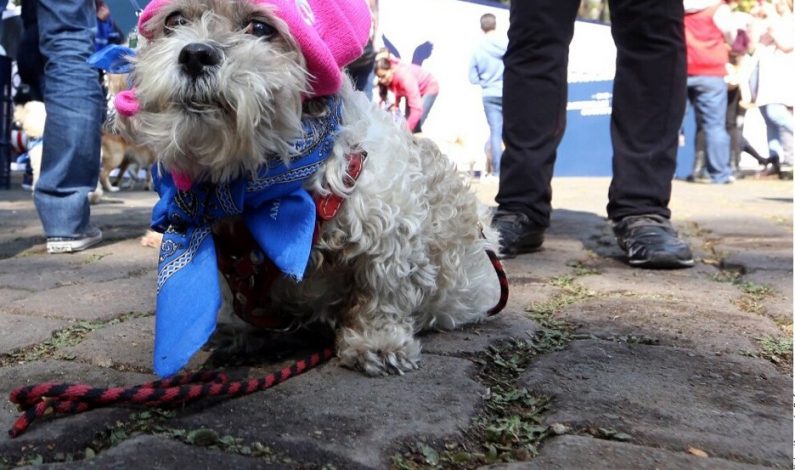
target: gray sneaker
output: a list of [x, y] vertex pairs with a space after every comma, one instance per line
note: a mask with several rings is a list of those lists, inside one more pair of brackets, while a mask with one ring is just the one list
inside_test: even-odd
[[69, 253], [81, 251], [97, 244], [102, 240], [102, 234], [101, 230], [95, 227], [89, 227], [84, 234], [76, 237], [47, 237], [47, 250], [49, 254]]
[[671, 269], [691, 267], [695, 264], [691, 251], [687, 244], [678, 237], [669, 220], [660, 215], [649, 215], [631, 216], [625, 217], [616, 223], [613, 228], [618, 244], [627, 255], [629, 265], [635, 267], [658, 269]]

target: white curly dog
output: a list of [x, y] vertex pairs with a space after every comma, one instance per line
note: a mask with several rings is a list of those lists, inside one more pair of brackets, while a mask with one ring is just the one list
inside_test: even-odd
[[[501, 286], [486, 250], [495, 250], [494, 235], [488, 228], [487, 213], [451, 163], [430, 140], [417, 139], [359, 93], [339, 71], [339, 67], [355, 58], [368, 34], [369, 12], [362, 13], [357, 0], [154, 0], [141, 17], [139, 29], [147, 39], [133, 60], [131, 103], [121, 103], [118, 126], [136, 142], [157, 150], [159, 169], [191, 187], [211, 188], [242, 179], [253, 180], [276, 161], [290, 168], [296, 157], [296, 142], [306, 138], [306, 121], [334, 114], [333, 103], [337, 103], [340, 119], [324, 162], [302, 184], [315, 198], [334, 196], [343, 202], [335, 216], [319, 226], [303, 277], [279, 276], [270, 287], [268, 308], [302, 326], [320, 322], [333, 328], [337, 356], [342, 365], [373, 375], [399, 374], [418, 367], [421, 347], [414, 334], [425, 329], [449, 329], [482, 320], [500, 298]], [[351, 155], [366, 153], [362, 171], [355, 180], [349, 175]], [[223, 313], [234, 310], [234, 290], [225, 285]], [[216, 235], [227, 220], [214, 220], [213, 231]], [[334, 57], [336, 72], [322, 60]]]

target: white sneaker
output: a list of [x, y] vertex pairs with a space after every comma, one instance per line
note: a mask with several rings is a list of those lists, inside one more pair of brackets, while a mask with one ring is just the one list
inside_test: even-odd
[[49, 254], [69, 253], [81, 251], [97, 244], [102, 240], [102, 234], [101, 230], [95, 227], [89, 227], [85, 234], [77, 237], [47, 237], [47, 250]]

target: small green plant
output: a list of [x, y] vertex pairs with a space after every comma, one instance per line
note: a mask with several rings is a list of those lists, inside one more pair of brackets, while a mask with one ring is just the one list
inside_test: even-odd
[[773, 289], [766, 285], [749, 282], [741, 282], [737, 284], [740, 289], [746, 294], [760, 299], [772, 295]]
[[527, 310], [536, 321], [543, 323], [545, 317], [550, 317], [557, 313], [566, 307], [573, 304], [596, 295], [594, 292], [580, 285], [575, 282], [576, 276], [565, 275], [553, 278], [548, 282], [553, 286], [560, 288], [561, 292], [548, 301], [531, 305]]
[[515, 338], [497, 343], [471, 359], [482, 366], [477, 377], [488, 390], [482, 410], [467, 429], [454, 438], [456, 442], [447, 442], [443, 444], [415, 441], [403, 443], [401, 452], [392, 456], [390, 468], [402, 470], [437, 469], [472, 469], [503, 462], [525, 461], [535, 456], [542, 441], [553, 434], [561, 434], [568, 431], [553, 431], [554, 426], [544, 424], [543, 416], [552, 400], [548, 397], [535, 395], [526, 389], [517, 387], [518, 378], [536, 356], [565, 348], [572, 339], [569, 325], [553, 316], [564, 308], [597, 294], [575, 282], [578, 277], [599, 273], [599, 271], [579, 261], [568, 262], [574, 273], [551, 278], [548, 283], [561, 291], [551, 299], [528, 307], [527, 311], [539, 326], [531, 338]]
[[741, 310], [751, 313], [758, 314], [764, 314], [766, 310], [762, 300], [773, 295], [775, 291], [770, 287], [766, 285], [743, 280], [744, 271], [741, 269], [732, 269], [724, 268], [713, 276], [713, 280], [720, 282], [725, 282], [730, 283], [737, 287], [743, 294], [741, 297], [731, 300], [731, 302], [738, 306]]
[[759, 340], [759, 345], [761, 356], [766, 359], [775, 364], [779, 364], [783, 362], [789, 362], [792, 360], [793, 348], [793, 342], [792, 337], [782, 336], [777, 337], [771, 336], [765, 336]]
[[550, 402], [550, 398], [535, 395], [525, 388], [516, 388], [516, 381], [534, 357], [560, 346], [567, 336], [541, 328], [532, 338], [507, 340], [494, 345], [472, 359], [475, 363], [483, 365], [477, 377], [488, 389], [483, 409], [466, 430], [452, 442], [437, 444], [420, 441], [406, 443], [400, 454], [392, 456], [392, 468], [403, 470], [436, 469], [472, 469], [496, 463], [528, 460], [537, 454], [539, 444], [552, 433], [542, 417]]
[[734, 284], [738, 283], [742, 276], [741, 272], [737, 270], [721, 270], [716, 273], [712, 277], [714, 281]]
[[566, 265], [574, 269], [574, 276], [579, 277], [589, 275], [594, 275], [601, 274], [601, 271], [594, 267], [589, 265], [582, 261], [578, 260], [571, 260], [566, 263]]

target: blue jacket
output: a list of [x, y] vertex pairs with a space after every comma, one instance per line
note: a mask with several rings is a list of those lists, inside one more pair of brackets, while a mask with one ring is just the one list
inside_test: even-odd
[[506, 37], [497, 33], [486, 34], [475, 50], [470, 61], [469, 72], [469, 78], [470, 82], [481, 86], [484, 97], [502, 97], [503, 72], [504, 70], [503, 59], [507, 46], [508, 41]]

